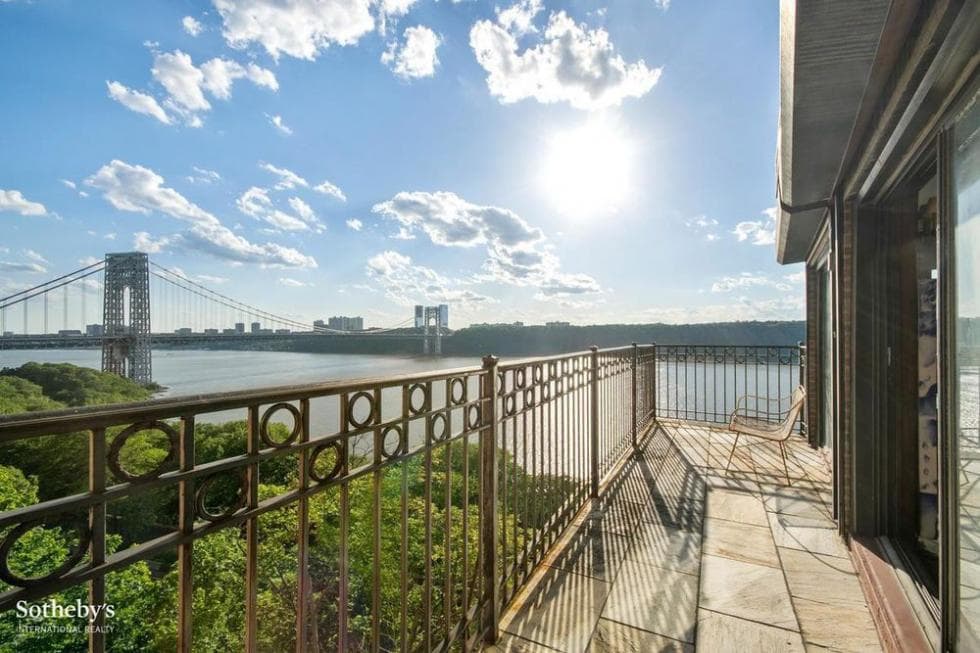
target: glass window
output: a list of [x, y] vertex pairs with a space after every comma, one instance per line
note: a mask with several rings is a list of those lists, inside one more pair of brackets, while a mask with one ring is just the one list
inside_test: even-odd
[[959, 593], [960, 597], [958, 638], [960, 650], [980, 650], [980, 523], [980, 430], [977, 425], [980, 414], [980, 108], [975, 95], [971, 106], [966, 109], [954, 127], [952, 173], [953, 205], [951, 219], [953, 228], [955, 281], [949, 315], [955, 330], [956, 350], [954, 354], [951, 427], [950, 432], [956, 435], [959, 457], [958, 483], [959, 487]]

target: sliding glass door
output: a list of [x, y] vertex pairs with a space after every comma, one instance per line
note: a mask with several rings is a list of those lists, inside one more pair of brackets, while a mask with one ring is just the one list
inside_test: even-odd
[[955, 120], [950, 141], [950, 227], [952, 234], [952, 283], [949, 289], [949, 304], [944, 314], [950, 322], [951, 339], [949, 380], [952, 386], [948, 407], [949, 433], [955, 440], [958, 457], [955, 486], [958, 490], [958, 614], [957, 639], [959, 651], [979, 650], [980, 642], [980, 109], [978, 95], [974, 94], [972, 100]]

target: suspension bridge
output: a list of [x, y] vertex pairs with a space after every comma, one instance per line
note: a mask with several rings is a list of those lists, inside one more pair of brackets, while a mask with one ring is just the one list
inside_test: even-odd
[[423, 353], [441, 354], [444, 325], [426, 318], [423, 325], [414, 316], [390, 327], [354, 331], [340, 330], [265, 310], [223, 294], [177, 271], [157, 264], [142, 252], [108, 253], [104, 258], [45, 282], [0, 298], [0, 349], [102, 347], [102, 369], [146, 384], [152, 381], [152, 350], [154, 346], [211, 345], [330, 336], [413, 338], [421, 341]]

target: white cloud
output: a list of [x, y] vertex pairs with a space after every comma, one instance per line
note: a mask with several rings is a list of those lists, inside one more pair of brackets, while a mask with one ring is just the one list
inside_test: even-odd
[[368, 259], [366, 269], [368, 277], [376, 281], [384, 290], [387, 297], [399, 305], [408, 306], [421, 302], [450, 303], [465, 305], [493, 303], [494, 299], [467, 289], [462, 281], [446, 278], [429, 267], [412, 263], [411, 258], [389, 249]]
[[102, 262], [105, 259], [92, 256], [84, 257], [78, 260], [78, 263], [83, 266], [87, 266]]
[[277, 130], [286, 135], [290, 135], [294, 132], [289, 126], [284, 123], [282, 116], [277, 114], [278, 115], [266, 116], [269, 118], [270, 122]]
[[172, 120], [154, 97], [131, 89], [116, 81], [107, 81], [108, 94], [110, 98], [118, 102], [131, 111], [150, 116], [165, 124], [171, 124]]
[[346, 220], [347, 227], [354, 231], [361, 231], [363, 227], [363, 222], [358, 219], [354, 218]]
[[653, 0], [655, 5], [662, 10], [666, 11], [670, 6], [671, 0]]
[[216, 171], [197, 166], [191, 166], [194, 174], [186, 176], [185, 179], [191, 183], [196, 184], [211, 184], [221, 180], [221, 175]]
[[132, 246], [135, 251], [151, 254], [159, 253], [172, 243], [173, 238], [167, 236], [163, 236], [155, 238], [145, 231], [135, 232]]
[[660, 307], [648, 309], [637, 316], [637, 320], [680, 324], [714, 322], [782, 320], [803, 320], [805, 304], [802, 297], [788, 296], [779, 298], [759, 300], [736, 296], [731, 303], [678, 307]]
[[204, 274], [199, 274], [195, 277], [200, 281], [212, 284], [223, 284], [228, 282], [230, 280], [228, 278], [219, 276]]
[[307, 231], [312, 230], [318, 233], [324, 232], [325, 227], [315, 214], [311, 207], [298, 197], [289, 198], [288, 203], [296, 214], [291, 214], [276, 208], [266, 189], [252, 186], [248, 189], [236, 200], [236, 204], [241, 212], [252, 217], [265, 222], [278, 231]]
[[110, 232], [103, 235], [103, 238], [107, 240], [115, 240], [117, 236], [118, 235], [114, 232]]
[[[619, 105], [624, 99], [641, 97], [650, 91], [659, 80], [661, 69], [648, 67], [642, 59], [629, 64], [616, 52], [607, 32], [601, 28], [590, 30], [583, 24], [578, 24], [563, 11], [551, 14], [541, 42], [521, 52], [517, 38], [524, 27], [522, 22], [512, 17], [522, 13], [513, 7], [498, 14], [498, 22], [482, 20], [473, 25], [470, 34], [470, 44], [480, 64], [488, 74], [487, 81], [490, 92], [507, 105], [531, 97], [542, 103], [568, 102], [571, 106], [586, 110], [595, 110]], [[532, 3], [524, 13], [535, 10]]]
[[533, 227], [514, 212], [497, 207], [472, 204], [450, 192], [400, 192], [392, 199], [374, 206], [372, 211], [398, 223], [401, 228], [395, 238], [410, 239], [417, 230], [425, 233], [434, 244], [450, 247], [466, 247], [485, 246], [487, 256], [481, 281], [495, 281], [512, 285], [537, 287], [542, 294], [553, 296], [600, 291], [599, 283], [586, 275], [573, 275], [560, 272], [560, 261], [550, 250], [540, 229]]
[[376, 26], [371, 11], [374, 0], [292, 0], [285, 2], [278, 0], [212, 0], [222, 20], [224, 37], [231, 47], [244, 48], [253, 43], [258, 43], [277, 61], [282, 54], [297, 58], [312, 60], [331, 45], [352, 45]]
[[275, 91], [280, 87], [273, 72], [251, 63], [245, 66], [228, 59], [214, 58], [197, 67], [189, 55], [179, 50], [155, 54], [151, 72], [155, 80], [163, 86], [168, 95], [163, 104], [173, 112], [180, 115], [189, 126], [197, 127], [202, 124], [200, 114], [211, 110], [211, 105], [204, 92], [218, 99], [227, 100], [231, 98], [232, 87], [235, 80], [244, 78], [259, 86]]
[[0, 260], [0, 271], [9, 272], [18, 272], [43, 273], [47, 271], [45, 267], [36, 263], [28, 261], [16, 261]]
[[61, 183], [67, 187], [73, 190], [77, 189], [77, 185], [73, 181], [64, 179], [60, 179]]
[[747, 221], [738, 222], [733, 232], [739, 242], [749, 241], [754, 245], [764, 246], [773, 245], [775, 242], [775, 233], [776, 227], [775, 222], [776, 208], [772, 207], [761, 212], [767, 217], [763, 220]]
[[434, 76], [438, 63], [437, 50], [441, 42], [440, 37], [430, 28], [423, 26], [414, 26], [406, 29], [403, 34], [404, 42], [400, 45], [396, 42], [390, 43], [388, 49], [382, 54], [381, 61], [389, 67], [398, 76], [404, 79], [414, 79]]
[[685, 225], [690, 229], [696, 233], [703, 234], [706, 241], [713, 242], [719, 239], [718, 233], [714, 230], [719, 224], [717, 220], [712, 218], [708, 218], [704, 215], [699, 215], [685, 221]]
[[287, 277], [283, 277], [278, 279], [278, 284], [288, 287], [311, 287], [314, 285], [311, 283], [302, 281]]
[[325, 180], [314, 187], [313, 190], [319, 193], [327, 195], [335, 198], [342, 202], [347, 202], [347, 197], [340, 188], [328, 180]]
[[794, 284], [801, 283], [805, 280], [806, 270], [801, 270], [794, 273], [784, 275], [784, 279]]
[[235, 234], [221, 223], [217, 217], [193, 203], [175, 190], [164, 185], [165, 179], [151, 169], [113, 159], [85, 181], [86, 185], [101, 190], [105, 199], [118, 210], [146, 214], [158, 212], [190, 224], [189, 229], [173, 238], [179, 238], [182, 245], [237, 263], [255, 263], [263, 266], [313, 268], [317, 267], [316, 260], [291, 248], [272, 243], [255, 244]]
[[23, 216], [41, 216], [47, 214], [47, 210], [43, 204], [26, 199], [19, 190], [6, 190], [0, 189], [0, 212], [12, 212], [17, 213]]
[[50, 262], [43, 256], [34, 250], [32, 249], [26, 249], [22, 252], [27, 258], [39, 264], [46, 265]]
[[[26, 249], [21, 252], [23, 260], [0, 260], [0, 271], [12, 272], [45, 273], [49, 262], [41, 255], [37, 252], [31, 249]], [[0, 248], [0, 253], [4, 254], [9, 253], [8, 248]]]
[[203, 25], [193, 17], [188, 15], [183, 17], [181, 22], [183, 28], [186, 33], [194, 37], [198, 36], [203, 30]]
[[520, 36], [530, 33], [537, 33], [533, 20], [544, 9], [541, 0], [520, 0], [513, 5], [505, 9], [496, 8], [498, 24], [505, 30], [515, 36]]
[[771, 287], [778, 290], [787, 291], [792, 288], [788, 283], [774, 280], [765, 275], [744, 272], [739, 275], [734, 277], [729, 276], [723, 277], [712, 284], [711, 291], [715, 293], [719, 293], [730, 292], [737, 289], [742, 289], [754, 287]]
[[297, 187], [309, 187], [309, 183], [305, 179], [288, 169], [278, 167], [268, 163], [260, 163], [260, 168], [277, 176], [279, 180], [274, 187], [278, 190], [293, 189]]

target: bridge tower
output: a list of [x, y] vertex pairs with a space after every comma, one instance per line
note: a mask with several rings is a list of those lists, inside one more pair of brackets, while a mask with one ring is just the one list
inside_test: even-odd
[[431, 354], [442, 355], [442, 336], [444, 327], [448, 327], [448, 308], [445, 304], [439, 306], [416, 306], [416, 325], [418, 326], [420, 314], [422, 319], [423, 335], [423, 354], [427, 355]]
[[146, 253], [110, 253], [105, 255], [104, 282], [104, 332], [102, 344], [102, 370], [146, 384], [152, 381], [150, 307], [148, 258]]

